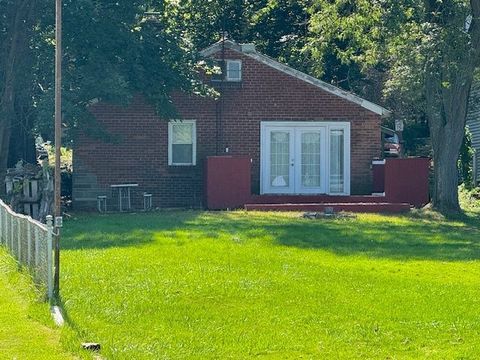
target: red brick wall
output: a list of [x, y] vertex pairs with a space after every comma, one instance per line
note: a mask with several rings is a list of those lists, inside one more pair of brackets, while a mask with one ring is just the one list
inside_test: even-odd
[[[110, 197], [115, 195], [109, 186], [113, 184], [138, 183], [140, 187], [133, 189], [134, 207], [142, 206], [142, 192], [152, 193], [154, 207], [202, 206], [202, 183], [201, 160], [214, 151], [212, 129], [215, 125], [215, 101], [196, 98], [181, 97], [178, 102], [180, 108], [187, 105], [196, 109], [195, 118], [197, 122], [197, 166], [168, 166], [168, 122], [156, 116], [152, 108], [140, 98], [135, 98], [128, 107], [115, 106], [102, 103], [92, 106], [91, 110], [97, 119], [114, 138], [119, 137], [118, 143], [110, 143], [93, 140], [85, 136], [80, 136], [75, 143], [74, 152], [74, 172], [73, 187], [74, 207], [91, 207], [97, 195], [106, 195]], [[96, 185], [91, 177], [84, 183], [81, 178], [86, 173], [95, 175]], [[109, 208], [115, 207], [116, 202], [110, 201]]]
[[261, 120], [316, 121], [348, 121], [351, 125], [351, 194], [371, 193], [371, 171], [370, 167], [372, 158], [381, 156], [380, 130], [381, 120], [380, 116], [369, 111], [360, 106], [324, 91], [299, 79], [293, 77], [252, 59], [242, 54], [229, 50], [225, 53], [227, 58], [242, 60], [242, 84], [227, 84], [224, 93], [224, 104], [223, 147], [228, 146], [232, 155], [247, 155], [253, 158], [252, 181], [254, 191], [258, 193], [260, 185], [260, 124]]
[[[127, 108], [105, 104], [96, 104], [91, 110], [97, 118], [111, 133], [123, 137], [119, 144], [101, 143], [82, 136], [76, 143], [74, 154], [74, 163], [79, 171], [74, 177], [74, 200], [83, 198], [93, 200], [94, 194], [102, 192], [109, 195], [110, 184], [134, 182], [139, 184], [136, 200], [143, 191], [152, 192], [154, 206], [166, 207], [175, 206], [200, 206], [203, 200], [202, 188], [202, 163], [206, 156], [216, 155], [217, 112], [220, 101], [185, 95], [180, 93], [173, 96], [175, 105], [182, 119], [195, 119], [197, 123], [197, 166], [190, 167], [168, 166], [168, 146], [167, 121], [157, 117], [151, 107], [138, 97]], [[240, 53], [228, 50], [225, 54], [227, 58], [242, 60], [242, 83], [225, 83], [223, 94], [222, 117], [219, 144], [222, 150], [228, 146], [232, 155], [246, 155], [252, 158], [252, 190], [258, 193], [260, 185], [260, 122], [265, 120], [312, 121], [348, 121], [351, 125], [351, 193], [356, 194], [371, 192], [371, 159], [381, 155], [380, 131], [381, 120], [379, 116], [359, 106], [252, 59]], [[85, 185], [75, 181], [82, 172], [94, 175], [96, 184]]]

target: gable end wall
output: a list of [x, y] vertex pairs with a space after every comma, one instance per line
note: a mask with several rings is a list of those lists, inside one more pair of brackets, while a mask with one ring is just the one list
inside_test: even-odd
[[[225, 58], [242, 60], [242, 83], [225, 83], [222, 90], [223, 99], [218, 101], [177, 93], [172, 96], [181, 118], [197, 120], [197, 165], [192, 167], [168, 166], [168, 145], [167, 122], [156, 116], [151, 107], [138, 96], [127, 108], [102, 103], [94, 105], [91, 110], [99, 121], [112, 133], [124, 139], [118, 144], [107, 144], [82, 136], [76, 142], [74, 154], [74, 206], [92, 208], [95, 194], [113, 196], [109, 185], [123, 183], [138, 183], [139, 187], [135, 190], [136, 206], [141, 206], [141, 194], [145, 191], [153, 194], [153, 207], [198, 207], [203, 205], [203, 161], [207, 156], [216, 155], [217, 131], [222, 135], [218, 138], [220, 150], [229, 147], [229, 155], [245, 155], [252, 158], [252, 191], [258, 194], [260, 187], [260, 122], [268, 120], [277, 121], [348, 121], [351, 125], [351, 194], [371, 194], [371, 159], [381, 156], [380, 116], [358, 105], [324, 91], [319, 88], [232, 50], [227, 50]], [[220, 106], [222, 117], [220, 125], [217, 130], [217, 116]]]

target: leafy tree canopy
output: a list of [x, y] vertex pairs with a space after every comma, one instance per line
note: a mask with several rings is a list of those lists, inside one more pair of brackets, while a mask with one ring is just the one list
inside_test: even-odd
[[[173, 89], [194, 90], [200, 91], [200, 85], [195, 79], [194, 53], [182, 37], [182, 33], [176, 28], [166, 12], [162, 2], [117, 1], [109, 0], [100, 2], [89, 0], [78, 1], [66, 0], [63, 6], [63, 63], [63, 84], [64, 119], [71, 129], [93, 122], [86, 109], [91, 102], [104, 101], [122, 104], [127, 104], [135, 94], [143, 94], [148, 101], [153, 104], [159, 113], [167, 114], [173, 111], [168, 95]], [[41, 77], [38, 81], [42, 90], [36, 95], [40, 132], [51, 127], [53, 93], [54, 89], [53, 59], [54, 29], [51, 25], [53, 20], [49, 17], [44, 19], [43, 32], [37, 35], [38, 55], [43, 60], [39, 64], [38, 73]]]
[[[71, 129], [94, 125], [86, 110], [92, 102], [99, 100], [125, 104], [136, 94], [141, 93], [161, 114], [173, 111], [168, 95], [171, 90], [206, 91], [196, 80], [196, 52], [221, 38], [222, 30], [235, 40], [245, 42], [254, 41], [261, 51], [291, 65], [393, 109], [396, 115], [415, 125], [428, 123], [435, 160], [435, 183], [434, 204], [441, 209], [458, 209], [456, 163], [463, 138], [467, 100], [474, 73], [480, 62], [480, 0], [203, 0], [170, 0], [126, 1], [64, 0], [64, 120]], [[19, 124], [30, 133], [47, 133], [51, 130], [53, 105], [54, 5], [44, 0], [0, 0], [0, 148], [3, 153], [12, 133], [11, 124]]]

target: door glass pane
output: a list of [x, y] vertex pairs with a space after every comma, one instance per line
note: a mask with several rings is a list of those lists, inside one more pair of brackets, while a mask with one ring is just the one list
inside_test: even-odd
[[330, 133], [330, 193], [340, 193], [344, 192], [344, 130], [331, 130]]
[[289, 175], [290, 149], [290, 133], [283, 131], [272, 131], [270, 139], [270, 185], [273, 187], [289, 187], [290, 181]]
[[301, 135], [301, 181], [303, 187], [320, 187], [321, 183], [320, 171], [321, 167], [320, 140], [320, 132], [303, 132]]

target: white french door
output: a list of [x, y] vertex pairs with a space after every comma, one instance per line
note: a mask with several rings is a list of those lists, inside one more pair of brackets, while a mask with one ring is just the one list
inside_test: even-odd
[[305, 122], [262, 122], [261, 129], [261, 193], [280, 194], [323, 194], [328, 193], [345, 194], [349, 192], [349, 185], [347, 181], [349, 177], [349, 123]]
[[285, 127], [277, 127], [267, 129], [266, 137], [265, 152], [266, 163], [265, 170], [264, 182], [266, 186], [265, 192], [272, 193], [283, 193], [285, 194], [294, 193], [295, 189], [295, 178], [294, 160], [293, 156], [295, 151], [295, 134], [294, 129]]
[[295, 182], [294, 193], [302, 194], [315, 193], [326, 193], [326, 153], [326, 148], [325, 127], [316, 127], [310, 128], [295, 128], [295, 143], [294, 164]]

